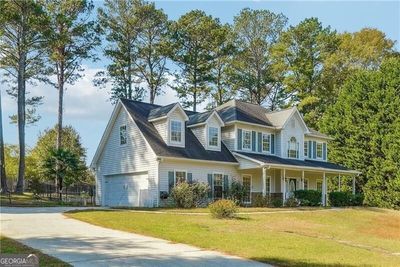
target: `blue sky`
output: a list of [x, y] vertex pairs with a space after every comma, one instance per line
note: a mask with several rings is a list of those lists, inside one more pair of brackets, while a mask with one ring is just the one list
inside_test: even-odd
[[[225, 23], [233, 23], [233, 17], [239, 13], [242, 8], [263, 9], [268, 9], [276, 13], [282, 13], [289, 18], [288, 25], [295, 25], [304, 19], [310, 17], [316, 17], [326, 26], [330, 26], [340, 32], [350, 32], [357, 31], [365, 27], [377, 28], [382, 31], [390, 38], [396, 41], [396, 49], [400, 51], [400, 1], [270, 1], [157, 1], [156, 6], [163, 9], [170, 19], [176, 19], [183, 14], [193, 9], [202, 9], [208, 14], [218, 18]], [[108, 97], [107, 90], [101, 90], [94, 87], [91, 82], [95, 73], [103, 69], [106, 61], [104, 59], [95, 63], [89, 62], [84, 62], [86, 75], [72, 86], [67, 86], [67, 91], [65, 97], [65, 124], [74, 126], [81, 135], [83, 145], [87, 150], [87, 161], [90, 163], [107, 123], [113, 108], [112, 104], [107, 101]], [[39, 132], [54, 125], [57, 120], [57, 91], [47, 85], [39, 84], [35, 86], [27, 85], [27, 89], [34, 95], [45, 95], [44, 103], [38, 110], [42, 118], [35, 126], [28, 126], [26, 132], [26, 142], [29, 147], [33, 147], [36, 142]], [[4, 85], [0, 84], [1, 88], [3, 112], [4, 137], [6, 143], [17, 144], [18, 137], [16, 126], [9, 124], [9, 115], [16, 113], [16, 103], [5, 94]], [[165, 94], [155, 101], [160, 104], [166, 104], [178, 101], [174, 93], [167, 88]], [[95, 1], [97, 7], [102, 5], [102, 1]]]

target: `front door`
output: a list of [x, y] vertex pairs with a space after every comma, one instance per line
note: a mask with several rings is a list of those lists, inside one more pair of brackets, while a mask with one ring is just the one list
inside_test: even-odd
[[242, 179], [243, 179], [242, 183], [245, 192], [243, 202], [248, 204], [251, 203], [251, 176], [249, 175], [243, 175]]

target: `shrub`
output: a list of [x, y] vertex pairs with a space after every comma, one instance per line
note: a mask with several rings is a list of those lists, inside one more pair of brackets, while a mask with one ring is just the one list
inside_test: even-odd
[[257, 194], [254, 198], [252, 202], [252, 203], [254, 207], [265, 207], [269, 206], [270, 202], [270, 200], [269, 196], [262, 196], [262, 194]]
[[200, 205], [204, 202], [208, 192], [209, 188], [208, 184], [195, 182], [191, 184], [186, 182], [182, 182], [177, 185], [172, 189], [171, 196], [175, 204], [179, 208], [191, 208], [196, 207]]
[[361, 194], [357, 194], [353, 195], [352, 193], [348, 192], [331, 192], [328, 197], [329, 199], [330, 205], [335, 207], [352, 206], [359, 206], [363, 204], [363, 195]]
[[233, 179], [229, 188], [228, 194], [228, 198], [234, 201], [237, 205], [241, 205], [243, 202], [244, 198], [246, 194], [246, 190], [243, 186], [241, 182], [234, 180]]
[[283, 200], [280, 198], [276, 198], [272, 200], [271, 199], [270, 205], [273, 207], [277, 207], [275, 208], [279, 207], [282, 207], [283, 205]]
[[297, 199], [293, 196], [289, 197], [287, 200], [286, 198], [285, 206], [290, 207], [297, 207], [298, 205], [299, 204]]
[[213, 202], [209, 205], [209, 209], [213, 217], [218, 218], [231, 218], [235, 217], [238, 210], [238, 208], [235, 202], [231, 200], [223, 199]]
[[317, 206], [321, 205], [322, 197], [321, 192], [316, 190], [296, 190], [294, 193], [295, 198], [299, 201], [300, 206]]

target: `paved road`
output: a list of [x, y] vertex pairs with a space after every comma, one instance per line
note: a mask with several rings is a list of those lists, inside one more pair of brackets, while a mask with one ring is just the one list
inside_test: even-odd
[[211, 251], [207, 251], [191, 246], [180, 244], [176, 244], [160, 239], [99, 227], [63, 216], [62, 212], [76, 208], [59, 207], [45, 208], [21, 208], [1, 207], [1, 233], [52, 256], [56, 257], [75, 266], [230, 266], [267, 266], [260, 263]]

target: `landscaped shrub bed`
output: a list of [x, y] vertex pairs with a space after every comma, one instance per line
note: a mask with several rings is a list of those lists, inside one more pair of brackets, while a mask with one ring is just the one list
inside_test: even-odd
[[182, 182], [177, 185], [172, 189], [171, 196], [177, 208], [192, 208], [202, 206], [203, 203], [205, 203], [207, 194], [209, 190], [208, 184], [195, 182], [190, 184], [186, 182]]
[[211, 213], [212, 216], [216, 218], [231, 218], [235, 217], [237, 212], [238, 212], [238, 207], [233, 200], [222, 199], [214, 202], [209, 205], [209, 209]]
[[321, 205], [321, 201], [322, 197], [321, 192], [316, 190], [298, 190], [294, 192], [295, 197], [299, 202], [300, 206], [317, 206]]
[[348, 192], [331, 192], [328, 197], [330, 205], [335, 207], [352, 206], [359, 206], [363, 204], [363, 195], [361, 194], [357, 194], [353, 195], [352, 193]]

